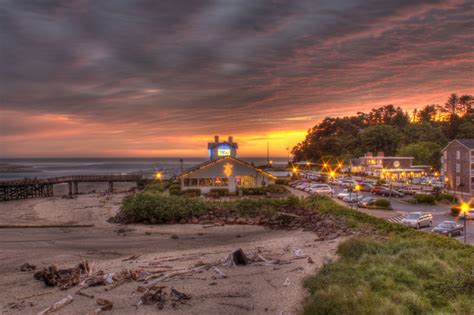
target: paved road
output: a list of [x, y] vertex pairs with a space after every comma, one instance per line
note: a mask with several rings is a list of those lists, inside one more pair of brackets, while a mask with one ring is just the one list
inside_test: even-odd
[[[371, 210], [363, 209], [359, 209], [359, 210], [377, 217], [383, 218], [396, 223], [400, 223], [402, 218], [410, 212], [430, 212], [433, 216], [433, 227], [444, 221], [452, 221], [457, 219], [449, 215], [450, 206], [446, 205], [415, 205], [407, 203], [406, 200], [410, 198], [410, 196], [403, 198], [392, 198], [391, 204], [394, 211]], [[467, 229], [466, 239], [467, 243], [474, 245], [474, 220], [467, 221]], [[349, 205], [336, 198], [338, 193], [344, 190], [342, 187], [334, 186], [335, 189], [334, 200], [341, 204], [347, 206]], [[291, 188], [290, 191], [297, 196], [307, 196], [307, 193]], [[361, 192], [362, 195], [367, 196], [372, 196], [372, 194], [367, 192]], [[464, 241], [464, 236], [454, 237], [460, 241]], [[422, 230], [430, 232], [432, 228], [422, 228]]]

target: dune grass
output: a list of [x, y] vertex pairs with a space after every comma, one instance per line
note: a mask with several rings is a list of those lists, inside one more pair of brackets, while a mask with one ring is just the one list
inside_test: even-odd
[[349, 209], [339, 205], [329, 198], [323, 197], [312, 197], [305, 200], [305, 205], [321, 212], [329, 212], [344, 218], [352, 226], [360, 228], [375, 228], [387, 237], [383, 241], [372, 238], [352, 238], [339, 246], [338, 253], [340, 257], [337, 261], [322, 268], [319, 273], [307, 279], [304, 284], [311, 294], [305, 302], [304, 314], [474, 314], [474, 247], [460, 243], [456, 240], [441, 236], [421, 232]]

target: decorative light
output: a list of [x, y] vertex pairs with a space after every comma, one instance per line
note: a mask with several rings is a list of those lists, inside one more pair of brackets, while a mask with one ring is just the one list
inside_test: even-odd
[[470, 208], [470, 205], [468, 203], [464, 202], [462, 203], [460, 208], [462, 213], [465, 215], [469, 212]]
[[232, 171], [233, 165], [229, 163], [226, 163], [224, 166], [224, 174], [229, 178], [232, 173]]

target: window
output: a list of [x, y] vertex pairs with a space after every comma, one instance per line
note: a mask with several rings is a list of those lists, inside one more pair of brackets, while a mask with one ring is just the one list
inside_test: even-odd
[[184, 182], [184, 186], [186, 187], [189, 187], [190, 185], [190, 179], [189, 178], [185, 178], [183, 182]]
[[199, 186], [206, 186], [205, 183], [206, 179], [204, 178], [199, 178], [198, 183], [199, 181]]
[[191, 178], [190, 186], [198, 186], [198, 179], [196, 178]]
[[444, 151], [444, 161], [448, 160], [447, 159], [447, 151]]
[[225, 177], [223, 178], [218, 177], [214, 179], [214, 186], [219, 186], [217, 187], [222, 186], [220, 187], [224, 186], [224, 187], [228, 185], [228, 178]]
[[460, 171], [460, 163], [457, 163], [456, 166], [456, 172], [459, 173]]
[[460, 159], [460, 151], [458, 151], [460, 150], [456, 151], [456, 159]]
[[460, 184], [460, 176], [456, 176], [456, 186], [459, 186]]

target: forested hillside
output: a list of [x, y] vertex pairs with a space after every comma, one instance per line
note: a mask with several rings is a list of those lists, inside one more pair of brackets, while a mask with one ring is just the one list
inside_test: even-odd
[[387, 155], [415, 156], [415, 164], [439, 165], [439, 150], [452, 139], [461, 138], [474, 138], [474, 98], [471, 94], [458, 97], [455, 93], [451, 95], [443, 106], [435, 104], [427, 105], [420, 110], [416, 110], [411, 114], [405, 112], [399, 107], [388, 105], [373, 109], [368, 113], [359, 112], [356, 116], [342, 117], [327, 117], [320, 123], [309, 130], [305, 140], [294, 147], [292, 151], [295, 161], [309, 160], [315, 162], [334, 159], [347, 159], [361, 156], [366, 152], [374, 152], [383, 151]]

